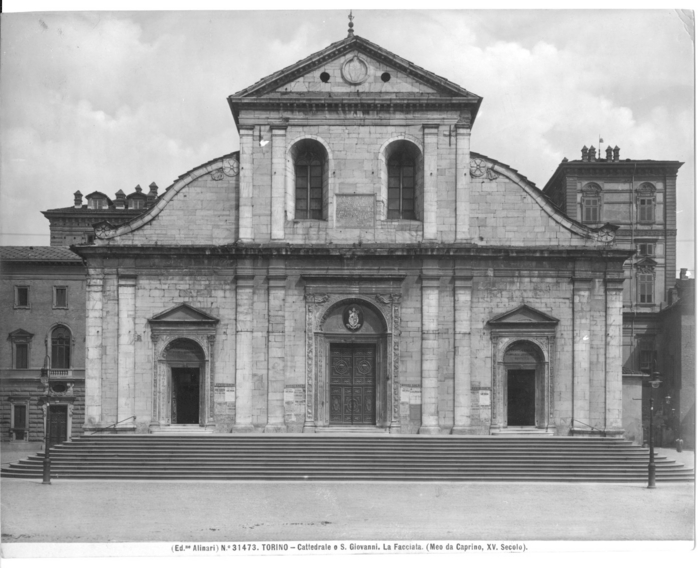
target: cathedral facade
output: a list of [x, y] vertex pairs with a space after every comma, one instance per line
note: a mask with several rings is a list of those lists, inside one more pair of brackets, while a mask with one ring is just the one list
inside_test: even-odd
[[98, 223], [94, 243], [72, 247], [87, 263], [85, 431], [114, 426], [118, 432], [163, 432], [175, 427], [226, 432], [305, 433], [342, 431], [384, 431], [394, 434], [484, 435], [518, 431], [582, 435], [623, 436], [622, 348], [624, 263], [634, 252], [616, 241], [617, 226], [608, 223], [591, 226], [571, 218], [514, 168], [471, 150], [470, 139], [482, 99], [478, 96], [353, 34], [227, 98], [240, 136], [240, 151], [216, 158], [185, 173], [143, 212], [121, 225]]

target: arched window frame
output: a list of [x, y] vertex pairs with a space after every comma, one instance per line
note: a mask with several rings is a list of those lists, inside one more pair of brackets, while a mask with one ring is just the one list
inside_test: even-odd
[[588, 183], [583, 187], [581, 195], [581, 223], [598, 224], [602, 223], [602, 189], [598, 184], [592, 183]]
[[416, 220], [415, 198], [416, 190], [416, 170], [414, 157], [404, 149], [399, 149], [390, 155], [387, 162], [388, 178], [387, 219], [401, 219]]
[[653, 184], [646, 182], [640, 185], [636, 190], [637, 214], [637, 222], [644, 224], [652, 224], [655, 222], [656, 194], [656, 189]]
[[[379, 196], [379, 219], [392, 222], [409, 221], [423, 221], [423, 183], [424, 179], [423, 168], [423, 153], [422, 148], [418, 140], [403, 134], [402, 136], [386, 141], [380, 150], [379, 159], [380, 180], [381, 184]], [[413, 207], [413, 215], [390, 218], [390, 161], [400, 154], [410, 157], [413, 161], [414, 174]]]
[[[294, 141], [290, 146], [287, 155], [286, 209], [286, 219], [303, 222], [312, 222], [327, 221], [329, 217], [329, 191], [331, 164], [331, 157], [327, 146], [319, 137], [309, 136]], [[309, 160], [312, 156], [321, 163], [321, 212], [320, 217], [308, 218], [308, 200], [312, 189], [307, 185], [306, 191], [307, 207], [307, 217], [297, 216], [297, 166], [304, 167], [310, 167]], [[310, 197], [315, 200], [319, 197]]]
[[60, 324], [53, 327], [49, 333], [49, 344], [51, 356], [50, 360], [51, 364], [51, 369], [72, 369], [73, 335], [70, 329], [64, 325]]

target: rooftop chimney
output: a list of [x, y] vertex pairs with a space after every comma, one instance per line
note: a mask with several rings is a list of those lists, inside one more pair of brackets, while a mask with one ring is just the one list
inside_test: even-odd
[[611, 162], [613, 159], [613, 149], [609, 146], [608, 146], [605, 151], [606, 155], [606, 161]]
[[74, 207], [77, 208], [82, 208], [82, 194], [79, 190], [74, 193]]
[[582, 161], [587, 161], [588, 159], [588, 148], [584, 145], [582, 149], [581, 148], [582, 158], [581, 156]]
[[142, 189], [139, 184], [135, 187], [135, 191], [138, 193], [142, 193]]
[[596, 160], [596, 150], [594, 146], [590, 146], [588, 150], [588, 161], [591, 162], [595, 162]]
[[613, 150], [613, 161], [617, 162], [620, 158], [619, 156], [620, 148], [616, 145], [614, 149]]
[[155, 182], [152, 182], [149, 186], [150, 190], [148, 194], [147, 195], [147, 206], [149, 207], [151, 206], [155, 203], [157, 196], [158, 187]]
[[121, 189], [116, 192], [116, 198], [114, 202], [116, 210], [117, 209], [125, 209], [126, 203], [125, 196], [124, 192]]

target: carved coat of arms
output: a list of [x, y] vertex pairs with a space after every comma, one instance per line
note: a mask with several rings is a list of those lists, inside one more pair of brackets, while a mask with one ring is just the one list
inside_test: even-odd
[[357, 305], [352, 305], [345, 309], [343, 316], [343, 322], [346, 328], [351, 331], [354, 332], [358, 331], [362, 326], [364, 322], [364, 319], [362, 311]]

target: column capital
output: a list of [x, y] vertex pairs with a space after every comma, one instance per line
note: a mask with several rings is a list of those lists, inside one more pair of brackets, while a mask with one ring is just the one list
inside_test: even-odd
[[288, 128], [288, 124], [284, 123], [285, 124], [281, 124], [277, 123], [279, 124], [270, 124], [270, 128], [274, 136], [275, 135], [284, 135], [286, 131]]
[[268, 275], [268, 286], [276, 288], [285, 288], [287, 283], [287, 278], [286, 274], [272, 273]]
[[456, 267], [454, 271], [454, 275], [455, 281], [460, 280], [467, 280], [471, 282], [473, 278], [473, 272], [471, 268], [466, 268]]
[[589, 289], [592, 283], [592, 279], [590, 276], [588, 277], [575, 276], [571, 279], [575, 290], [580, 290]]
[[421, 284], [423, 288], [439, 287], [440, 283], [440, 274], [421, 274]]
[[439, 128], [439, 124], [423, 124], [422, 127], [425, 135], [437, 135], [437, 132]]
[[121, 287], [135, 287], [137, 282], [137, 275], [133, 274], [118, 274], [118, 285]]
[[254, 283], [255, 275], [250, 273], [240, 273], [235, 275], [236, 283], [238, 287], [253, 287]]
[[239, 128], [239, 136], [250, 135], [252, 137], [255, 126], [253, 125], [239, 125], [238, 130]]

